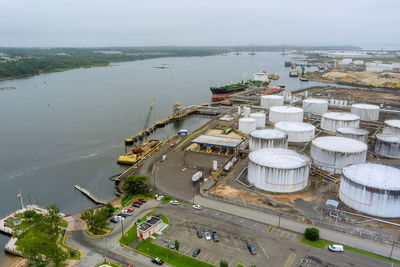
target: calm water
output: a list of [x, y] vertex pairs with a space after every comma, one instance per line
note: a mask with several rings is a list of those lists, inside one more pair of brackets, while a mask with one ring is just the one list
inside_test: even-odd
[[[43, 207], [53, 203], [60, 206], [64, 213], [70, 213], [91, 207], [94, 205], [73, 188], [73, 184], [79, 184], [105, 200], [111, 200], [114, 194], [113, 183], [108, 180], [110, 176], [123, 171], [116, 163], [117, 157], [123, 153], [123, 140], [142, 129], [152, 96], [157, 98], [151, 121], [164, 118], [170, 114], [173, 103], [180, 101], [184, 106], [208, 102], [211, 98], [209, 87], [221, 84], [240, 81], [247, 72], [246, 79], [251, 78], [253, 73], [263, 70], [279, 74], [281, 78], [271, 84], [286, 84], [287, 91], [319, 84], [312, 82], [301, 82], [297, 79], [287, 77], [289, 69], [283, 66], [285, 58], [278, 53], [259, 53], [252, 57], [246, 54], [222, 56], [179, 58], [167, 58], [121, 63], [117, 66], [75, 70], [1, 82], [0, 86], [11, 85], [16, 86], [17, 90], [4, 90], [0, 92], [0, 217], [20, 207], [17, 197], [18, 190], [22, 191], [25, 203], [36, 203]], [[154, 137], [165, 139], [181, 128], [195, 130], [208, 119], [202, 117], [194, 116], [177, 125], [170, 125], [163, 130], [157, 131]], [[0, 251], [9, 237], [0, 235]], [[168, 64], [169, 69], [156, 69], [152, 67]]]

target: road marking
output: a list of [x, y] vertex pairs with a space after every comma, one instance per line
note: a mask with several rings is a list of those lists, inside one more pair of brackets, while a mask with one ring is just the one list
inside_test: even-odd
[[297, 235], [298, 234], [293, 234], [293, 236], [292, 240], [296, 239]]
[[205, 261], [209, 253], [207, 252], [204, 257], [203, 260]]
[[112, 251], [112, 253], [116, 254], [125, 258], [126, 258], [135, 262], [137, 262], [135, 259], [130, 257], [117, 252]]
[[296, 256], [297, 255], [293, 253], [291, 254], [290, 254], [284, 265], [284, 267], [290, 267], [292, 264]]
[[269, 261], [269, 256], [267, 254], [265, 250], [261, 245], [259, 241], [256, 239], [256, 241], [261, 248], [268, 259]]
[[186, 252], [185, 254], [188, 254], [191, 249], [190, 247]]
[[214, 258], [214, 255], [211, 255], [211, 257], [208, 262], [212, 263]]

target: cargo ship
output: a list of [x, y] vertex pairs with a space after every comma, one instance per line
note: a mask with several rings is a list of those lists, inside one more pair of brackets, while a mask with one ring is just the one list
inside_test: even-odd
[[132, 166], [133, 165], [140, 160], [144, 158], [147, 154], [151, 153], [154, 149], [156, 149], [160, 142], [159, 140], [152, 139], [147, 141], [146, 141], [139, 146], [131, 149], [131, 151], [122, 156], [118, 157], [117, 164], [122, 165]]
[[266, 95], [275, 94], [285, 90], [284, 88], [280, 87], [275, 87], [265, 90], [259, 92], [260, 95]]

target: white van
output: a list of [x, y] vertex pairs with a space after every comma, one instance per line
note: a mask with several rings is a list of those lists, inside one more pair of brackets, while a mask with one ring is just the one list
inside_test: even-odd
[[344, 250], [343, 246], [342, 245], [334, 244], [333, 245], [329, 245], [328, 247], [330, 251], [335, 252], [343, 252]]

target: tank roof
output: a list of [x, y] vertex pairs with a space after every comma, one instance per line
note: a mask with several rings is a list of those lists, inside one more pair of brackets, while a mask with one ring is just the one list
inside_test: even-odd
[[271, 111], [285, 113], [296, 113], [303, 112], [303, 110], [304, 109], [290, 106], [275, 106], [270, 108]]
[[274, 129], [262, 129], [260, 130], [255, 130], [250, 133], [250, 136], [258, 138], [271, 139], [279, 139], [287, 137], [287, 134], [281, 131]]
[[349, 121], [358, 120], [361, 118], [357, 115], [349, 113], [335, 112], [327, 112], [322, 114], [322, 117], [335, 120]]
[[239, 121], [242, 122], [255, 122], [257, 121], [253, 118], [240, 118]]
[[272, 168], [285, 169], [293, 169], [303, 167], [307, 165], [311, 161], [308, 157], [301, 154], [295, 151], [290, 150], [286, 149], [271, 149], [265, 148], [267, 149], [262, 149], [249, 153], [249, 159], [255, 163], [264, 166]]
[[400, 128], [400, 120], [386, 120], [385, 123], [386, 124], [389, 126], [393, 127]]
[[322, 149], [327, 150], [338, 152], [347, 153], [355, 153], [367, 150], [367, 146], [366, 144], [362, 142], [357, 140], [344, 137], [330, 136], [326, 136], [322, 137], [319, 137], [312, 140], [312, 144]]
[[261, 98], [268, 99], [281, 99], [284, 97], [280, 95], [264, 95], [262, 96], [261, 97]]
[[348, 166], [343, 169], [342, 174], [353, 181], [359, 184], [370, 187], [375, 188], [389, 190], [400, 190], [400, 169], [384, 165], [377, 164], [371, 163], [362, 163]]
[[377, 139], [388, 142], [396, 143], [400, 143], [400, 135], [386, 134], [377, 134], [376, 137]]
[[359, 103], [361, 104], [353, 104], [352, 107], [360, 108], [361, 109], [374, 109], [372, 110], [380, 109], [380, 107], [376, 105], [367, 104], [363, 104]]
[[328, 103], [328, 101], [324, 99], [317, 99], [309, 98], [311, 99], [307, 99], [303, 100], [303, 102], [310, 103], [318, 103], [322, 104], [324, 103]]
[[315, 130], [315, 126], [312, 125], [312, 124], [301, 122], [279, 122], [275, 124], [275, 127], [279, 129], [282, 129], [290, 131], [306, 131]]
[[250, 117], [266, 117], [266, 114], [264, 113], [252, 113], [251, 112]]
[[341, 127], [336, 130], [336, 131], [340, 133], [346, 134], [361, 135], [368, 135], [369, 132], [367, 130], [353, 127]]

